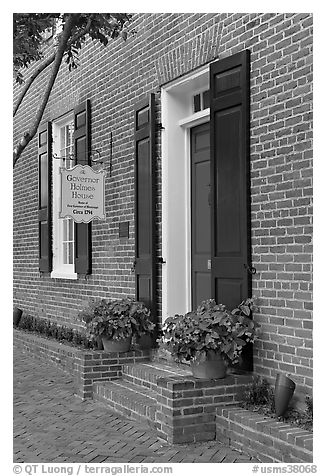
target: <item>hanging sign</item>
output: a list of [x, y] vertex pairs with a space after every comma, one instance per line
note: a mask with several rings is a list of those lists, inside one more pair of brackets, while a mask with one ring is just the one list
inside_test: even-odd
[[76, 223], [90, 223], [94, 218], [105, 220], [105, 179], [106, 171], [95, 172], [89, 165], [77, 165], [71, 169], [60, 167], [61, 179], [61, 209], [59, 215], [60, 218], [71, 217]]

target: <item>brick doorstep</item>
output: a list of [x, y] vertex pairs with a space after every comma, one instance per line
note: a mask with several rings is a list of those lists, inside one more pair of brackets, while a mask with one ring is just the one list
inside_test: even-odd
[[156, 396], [155, 392], [147, 388], [142, 388], [120, 378], [118, 381], [106, 382], [97, 382], [93, 384], [94, 391], [93, 395], [95, 400], [100, 401], [119, 413], [137, 420], [142, 420], [149, 423], [154, 423], [156, 418]]
[[178, 367], [177, 365], [173, 365], [157, 362], [150, 362], [131, 365], [124, 365], [122, 371], [122, 378], [134, 384], [143, 388], [146, 387], [151, 389], [157, 393], [157, 381], [159, 378], [178, 377], [182, 378], [192, 376], [191, 371], [182, 367]]
[[117, 380], [111, 381], [93, 382], [93, 394], [95, 399], [100, 401], [113, 410], [127, 417], [146, 422], [151, 427], [156, 429], [159, 438], [170, 443], [182, 443], [215, 440], [215, 428], [214, 424], [216, 406], [233, 404], [237, 402], [239, 392], [251, 377], [230, 375], [224, 379], [203, 380], [194, 378], [189, 368], [171, 363], [156, 361], [130, 364], [126, 362], [122, 367], [121, 377]]
[[124, 364], [122, 371], [122, 378], [109, 382], [95, 382], [93, 385], [93, 394], [95, 400], [100, 401], [119, 413], [132, 418], [146, 422], [151, 426], [155, 426], [158, 394], [157, 383], [158, 379], [163, 378], [183, 378], [191, 375], [191, 371], [180, 367], [164, 363], [153, 362], [138, 364]]

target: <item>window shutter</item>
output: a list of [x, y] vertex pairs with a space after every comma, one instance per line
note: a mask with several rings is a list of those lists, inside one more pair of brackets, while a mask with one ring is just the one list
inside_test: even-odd
[[212, 63], [210, 67], [210, 82], [211, 172], [212, 194], [211, 220], [212, 228], [212, 258], [211, 263], [212, 295], [218, 303], [222, 303], [232, 309], [245, 298], [251, 295], [251, 276], [247, 268], [251, 266], [250, 219], [250, 200], [249, 193], [250, 189], [249, 124], [250, 119], [249, 106], [249, 87], [250, 73], [249, 50], [245, 51]]
[[38, 215], [39, 229], [39, 270], [42, 272], [52, 272], [52, 229], [51, 206], [51, 182], [52, 160], [52, 128], [50, 122], [45, 122], [39, 126], [37, 137], [38, 137], [38, 159], [39, 181], [39, 211]]
[[[91, 165], [90, 150], [91, 150], [90, 107], [90, 101], [88, 100], [74, 109], [74, 143], [75, 163], [83, 165]], [[83, 223], [75, 223], [75, 272], [82, 274], [91, 274], [91, 223], [87, 224]]]
[[154, 322], [156, 322], [157, 316], [156, 289], [156, 237], [155, 216], [156, 204], [155, 181], [155, 118], [154, 114], [155, 100], [154, 94], [151, 94], [147, 99], [139, 103], [135, 107], [134, 125], [135, 161], [135, 282], [136, 290], [135, 288], [136, 299], [145, 303], [151, 310]]

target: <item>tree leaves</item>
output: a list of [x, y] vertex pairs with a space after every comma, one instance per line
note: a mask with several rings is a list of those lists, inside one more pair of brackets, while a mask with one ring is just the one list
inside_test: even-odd
[[45, 31], [53, 26], [54, 20], [59, 17], [59, 14], [37, 13], [14, 13], [13, 18], [13, 61], [14, 73], [18, 82], [21, 82], [22, 74], [19, 70], [22, 68], [26, 68], [33, 62], [43, 58], [43, 52], [42, 50], [45, 43], [44, 34]]
[[[23, 132], [23, 137], [13, 149], [13, 168], [27, 146], [34, 137], [42, 118], [58, 73], [64, 57], [70, 71], [78, 67], [78, 53], [89, 34], [94, 41], [97, 40], [104, 45], [108, 44], [108, 39], [118, 37], [123, 30], [125, 40], [127, 31], [126, 27], [131, 19], [131, 15], [126, 13], [102, 14], [65, 13], [61, 14], [54, 13], [38, 14], [22, 14], [18, 13], [13, 16], [14, 21], [13, 34], [14, 53], [13, 58], [13, 71], [16, 82], [21, 85], [24, 81], [23, 70], [29, 67], [34, 61], [39, 61], [23, 87], [20, 89], [14, 110], [14, 117], [19, 109], [26, 94], [36, 79], [49, 65], [54, 64], [48, 76], [48, 80], [39, 104], [38, 109], [30, 127]], [[62, 29], [59, 33], [53, 37], [51, 45], [48, 39], [49, 28]], [[46, 51], [47, 46], [50, 50]]]
[[[13, 32], [13, 64], [15, 81], [20, 84], [24, 81], [23, 74], [21, 70], [29, 67], [31, 63], [43, 59], [44, 49], [47, 43], [47, 37], [46, 32], [51, 29], [63, 30], [65, 24], [69, 17], [73, 16], [74, 26], [65, 53], [65, 62], [67, 63], [69, 71], [77, 68], [79, 64], [78, 59], [78, 54], [89, 35], [92, 40], [97, 41], [102, 45], [107, 46], [110, 39], [116, 39], [121, 35], [122, 39], [126, 40], [128, 35], [128, 31], [127, 27], [131, 20], [132, 15], [125, 13], [91, 13], [65, 14], [53, 13], [15, 13], [13, 16], [14, 23]], [[57, 32], [57, 36], [60, 36], [61, 32]]]

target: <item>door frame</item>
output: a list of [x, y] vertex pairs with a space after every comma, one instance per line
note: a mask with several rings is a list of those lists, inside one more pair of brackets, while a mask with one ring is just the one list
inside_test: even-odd
[[191, 151], [190, 142], [190, 128], [210, 121], [210, 108], [196, 113], [191, 113], [191, 94], [199, 87], [208, 87], [209, 77], [209, 66], [206, 66], [187, 76], [162, 87], [161, 103], [162, 107], [162, 124], [164, 128], [162, 132], [162, 258], [166, 262], [162, 264], [162, 322], [170, 315], [178, 313], [183, 314], [191, 310], [191, 210], [190, 155]]

